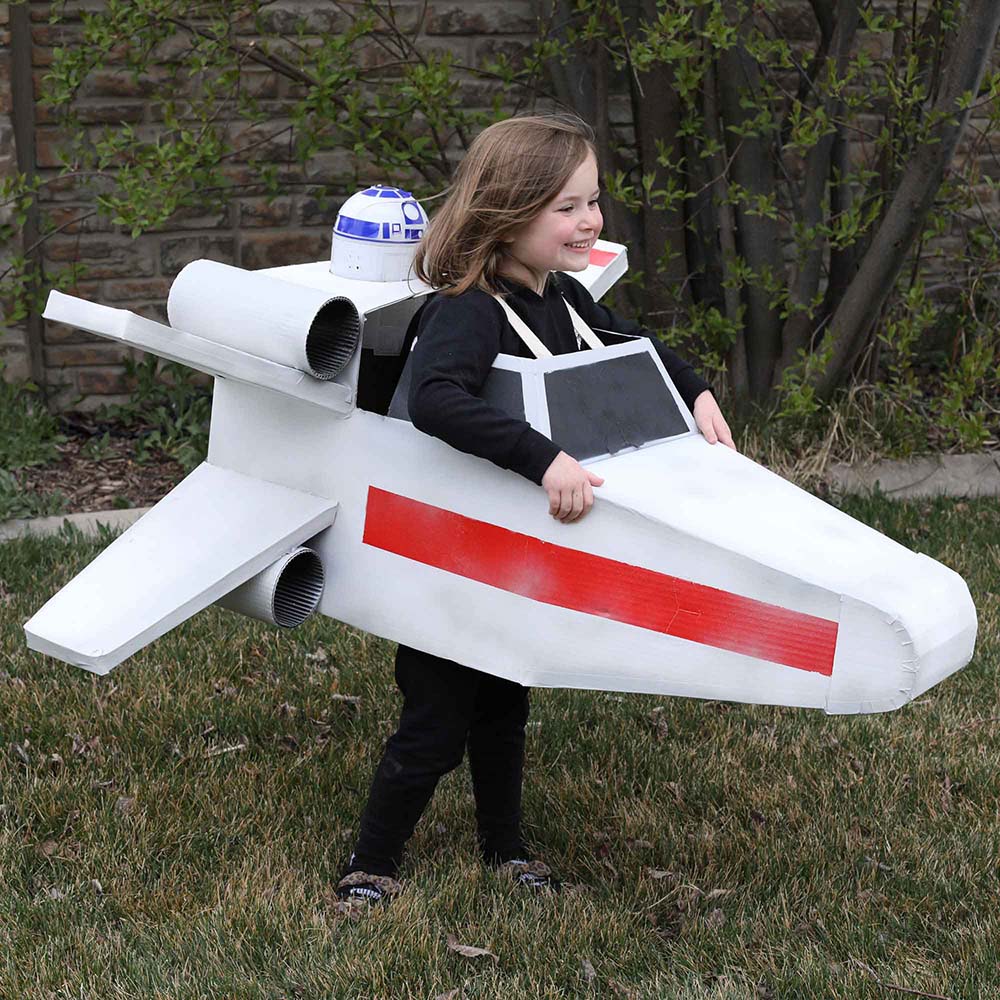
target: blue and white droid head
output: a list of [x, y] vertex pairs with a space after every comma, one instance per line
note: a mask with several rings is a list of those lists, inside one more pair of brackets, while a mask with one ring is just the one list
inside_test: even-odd
[[428, 222], [426, 213], [410, 192], [397, 188], [374, 185], [351, 196], [343, 205], [336, 219], [332, 237], [331, 272], [340, 277], [383, 282], [407, 280], [411, 274], [415, 250], [426, 229]]

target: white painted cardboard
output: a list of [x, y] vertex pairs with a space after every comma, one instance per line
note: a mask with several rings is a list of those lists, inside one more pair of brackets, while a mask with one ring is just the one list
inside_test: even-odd
[[136, 651], [256, 575], [289, 550], [333, 524], [337, 503], [219, 466], [203, 463], [42, 607], [25, 626], [29, 647], [102, 675]]
[[[585, 463], [606, 478], [590, 515], [568, 526], [549, 517], [546, 495], [534, 484], [422, 434], [408, 423], [356, 408], [342, 414], [261, 382], [219, 376], [215, 384], [209, 455], [192, 490], [180, 486], [39, 612], [26, 626], [31, 646], [91, 669], [105, 670], [240, 582], [233, 564], [258, 569], [295, 544], [307, 541], [323, 562], [326, 581], [319, 612], [366, 630], [525, 684], [642, 692], [819, 708], [832, 713], [875, 712], [899, 707], [970, 661], [976, 636], [976, 613], [964, 581], [945, 566], [899, 545], [731, 450], [705, 441], [684, 409], [686, 433]], [[650, 352], [669, 392], [677, 396], [649, 343], [638, 342], [548, 359], [498, 358], [496, 366], [523, 373], [527, 417], [543, 433], [547, 427], [544, 373], [632, 352]], [[281, 280], [313, 285], [324, 295], [349, 293], [322, 263], [281, 269]], [[170, 587], [161, 586], [147, 559], [134, 559], [129, 538], [136, 531], [144, 552], [172, 551]], [[229, 554], [233, 532], [229, 510], [241, 490], [251, 497], [281, 489], [270, 506], [259, 500], [237, 517], [240, 553]], [[381, 306], [403, 301], [399, 289], [386, 289]], [[210, 546], [207, 559], [194, 560], [197, 547]], [[215, 483], [207, 469], [236, 480]], [[624, 269], [623, 252], [606, 263]], [[203, 525], [207, 510], [223, 512]], [[359, 291], [358, 313], [369, 312]]]

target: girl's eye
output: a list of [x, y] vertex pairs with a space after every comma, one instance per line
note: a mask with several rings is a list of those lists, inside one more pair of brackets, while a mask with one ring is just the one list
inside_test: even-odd
[[598, 205], [598, 199], [593, 199], [588, 203], [592, 206], [594, 206]]
[[562, 212], [570, 212], [574, 209], [572, 205], [566, 205], [568, 206], [564, 206], [559, 210]]

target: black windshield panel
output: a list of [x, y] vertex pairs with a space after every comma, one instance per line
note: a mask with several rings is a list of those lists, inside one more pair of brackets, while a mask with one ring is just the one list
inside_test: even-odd
[[687, 433], [688, 428], [669, 389], [651, 356], [645, 352], [547, 373], [545, 379], [552, 440], [563, 450], [580, 461], [600, 455], [613, 454], [630, 447], [638, 447], [648, 442]]

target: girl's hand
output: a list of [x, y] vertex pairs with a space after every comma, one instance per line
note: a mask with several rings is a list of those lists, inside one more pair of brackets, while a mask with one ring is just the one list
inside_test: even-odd
[[559, 452], [544, 474], [542, 480], [542, 486], [548, 494], [550, 514], [566, 524], [583, 517], [593, 506], [594, 498], [592, 487], [603, 485], [604, 479], [582, 467], [577, 461], [564, 452]]
[[725, 445], [736, 450], [730, 430], [713, 395], [709, 390], [705, 390], [695, 400], [693, 412], [697, 427], [710, 444], [714, 444], [720, 441]]

